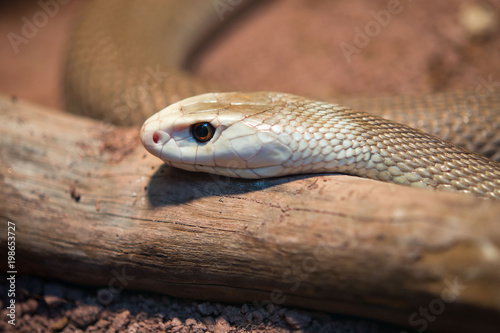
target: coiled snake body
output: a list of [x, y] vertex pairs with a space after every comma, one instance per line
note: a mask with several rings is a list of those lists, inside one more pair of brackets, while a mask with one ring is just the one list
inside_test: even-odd
[[[396, 98], [385, 100], [352, 100], [343, 102], [405, 123], [411, 127], [339, 105], [281, 93], [262, 92], [252, 93], [211, 93], [188, 98], [164, 108], [168, 104], [189, 96], [213, 90], [210, 85], [197, 81], [181, 70], [182, 63], [195, 41], [200, 39], [207, 27], [218, 25], [218, 18], [210, 1], [192, 1], [187, 6], [178, 1], [153, 2], [146, 7], [141, 2], [129, 1], [96, 1], [89, 5], [75, 34], [70, 49], [65, 79], [65, 93], [68, 109], [127, 124], [137, 124], [158, 110], [162, 110], [148, 119], [140, 132], [146, 149], [171, 165], [188, 170], [210, 172], [234, 177], [255, 178], [314, 172], [340, 172], [407, 185], [472, 193], [480, 196], [500, 198], [500, 164], [421, 130], [444, 134], [445, 138], [470, 148], [475, 147], [463, 133], [463, 128], [480, 133], [479, 151], [498, 158], [496, 148], [500, 141], [493, 132], [499, 116], [500, 97], [497, 92], [485, 97], [476, 109], [463, 108], [453, 120], [448, 113], [464, 103], [467, 93], [446, 94], [431, 96]], [[121, 96], [143, 82], [145, 73], [159, 67], [169, 72], [168, 76], [148, 88], [139, 103], [128, 103], [126, 115], [114, 111]], [[165, 13], [175, 13], [166, 20]]]

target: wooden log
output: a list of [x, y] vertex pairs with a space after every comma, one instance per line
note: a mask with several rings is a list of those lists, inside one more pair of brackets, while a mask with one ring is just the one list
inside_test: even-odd
[[[102, 303], [124, 288], [148, 290], [180, 297], [223, 301], [285, 304], [320, 310], [371, 317], [419, 329], [447, 329], [459, 332], [496, 331], [500, 312], [500, 203], [465, 195], [410, 188], [342, 175], [302, 176], [250, 181], [187, 172], [168, 167], [145, 151], [138, 140], [138, 128], [117, 128], [89, 119], [57, 112], [2, 98], [0, 102], [0, 181], [1, 251], [5, 254], [8, 220], [16, 225], [16, 268], [18, 272], [107, 287], [99, 297]], [[0, 263], [3, 272], [8, 271], [7, 262], [4, 258]]]

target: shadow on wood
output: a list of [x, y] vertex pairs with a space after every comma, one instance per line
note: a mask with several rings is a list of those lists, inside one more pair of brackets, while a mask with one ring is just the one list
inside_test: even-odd
[[[236, 302], [269, 302], [371, 317], [419, 329], [424, 323], [431, 329], [495, 332], [500, 312], [500, 203], [457, 194], [432, 192], [341, 175], [302, 176], [253, 181], [232, 179], [171, 169], [145, 152], [139, 142], [136, 128], [116, 128], [92, 120], [0, 99], [0, 169], [2, 230], [7, 230], [7, 220], [16, 223], [16, 263], [18, 272], [107, 287], [108, 295], [100, 295], [102, 303], [124, 288], [149, 290], [181, 297]], [[6, 251], [6, 233], [2, 231], [0, 241], [1, 251]], [[433, 320], [427, 319], [420, 309], [426, 309]], [[5, 259], [0, 266], [6, 272]]]

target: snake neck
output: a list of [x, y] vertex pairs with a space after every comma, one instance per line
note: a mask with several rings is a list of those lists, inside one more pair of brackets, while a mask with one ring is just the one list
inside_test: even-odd
[[469, 192], [481, 196], [500, 198], [500, 164], [433, 136], [401, 124], [362, 112], [356, 112], [349, 108], [317, 101], [295, 99], [274, 110], [269, 118], [264, 120], [263, 124], [271, 125], [270, 130], [276, 134], [279, 142], [290, 149], [290, 154], [287, 160], [281, 164], [281, 174], [315, 173], [332, 172], [349, 174], [416, 187], [465, 192]]

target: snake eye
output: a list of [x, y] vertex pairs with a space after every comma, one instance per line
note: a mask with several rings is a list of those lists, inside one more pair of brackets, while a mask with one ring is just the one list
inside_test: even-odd
[[196, 141], [201, 142], [206, 142], [210, 140], [213, 136], [215, 132], [215, 130], [213, 126], [209, 123], [207, 122], [203, 122], [205, 123], [197, 123], [193, 125], [192, 126], [191, 131], [193, 136]]

